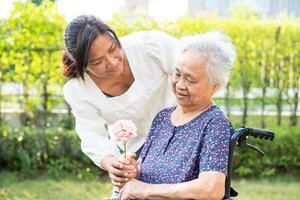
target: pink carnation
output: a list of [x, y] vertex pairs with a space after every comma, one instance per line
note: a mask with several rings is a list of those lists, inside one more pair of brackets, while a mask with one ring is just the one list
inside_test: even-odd
[[134, 123], [130, 120], [119, 120], [113, 124], [111, 131], [111, 134], [110, 134], [113, 140], [114, 140], [117, 142], [127, 142], [133, 138], [137, 136], [136, 129], [137, 131], [137, 129]]

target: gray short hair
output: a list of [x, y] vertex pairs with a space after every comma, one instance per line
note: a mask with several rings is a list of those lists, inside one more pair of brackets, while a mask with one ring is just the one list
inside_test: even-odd
[[189, 51], [193, 51], [200, 54], [205, 56], [208, 58], [207, 69], [207, 74], [212, 84], [215, 84], [221, 87], [226, 85], [228, 81], [229, 77], [229, 73], [235, 61], [236, 53], [235, 47], [232, 42], [229, 36], [222, 32], [217, 31], [213, 31], [203, 34], [195, 35], [191, 36], [187, 36], [181, 39], [181, 52]]

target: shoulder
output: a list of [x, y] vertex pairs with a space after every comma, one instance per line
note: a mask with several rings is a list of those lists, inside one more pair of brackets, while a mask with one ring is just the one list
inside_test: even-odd
[[171, 114], [174, 109], [174, 107], [169, 107], [165, 108], [159, 112], [158, 113], [155, 118], [163, 119], [167, 117]]
[[162, 31], [156, 30], [152, 30], [150, 31], [144, 31], [144, 37], [148, 38], [149, 40], [150, 38], [153, 39], [161, 40], [168, 39], [175, 40], [175, 38], [171, 35], [168, 33]]
[[208, 112], [208, 118], [211, 120], [209, 121], [222, 120], [229, 121], [225, 113], [218, 105], [215, 105], [211, 107]]
[[87, 84], [81, 80], [77, 79], [72, 79], [65, 83], [63, 87], [63, 92], [65, 100], [68, 103], [72, 110], [72, 112], [75, 116], [77, 118], [79, 117], [90, 120], [97, 120], [101, 116], [101, 112], [99, 108], [94, 104], [91, 102], [96, 101], [91, 97], [93, 96], [88, 96], [91, 98], [87, 98], [88, 93], [85, 91], [89, 89], [89, 87], [85, 85]]
[[[124, 36], [120, 38], [121, 42], [128, 42], [132, 43], [132, 42], [136, 43], [143, 42], [143, 40], [153, 39], [170, 38], [175, 39], [174, 37], [167, 33], [162, 31], [156, 30], [151, 30], [149, 31], [140, 31], [129, 34]], [[136, 40], [138, 39], [142, 39], [142, 41], [140, 40]]]
[[215, 105], [209, 110], [209, 112], [207, 114], [207, 125], [213, 128], [215, 128], [230, 129], [232, 132], [232, 127], [231, 123], [227, 117], [225, 113], [219, 106]]
[[153, 44], [154, 46], [157, 45], [170, 44], [174, 44], [178, 42], [174, 37], [167, 33], [162, 31], [156, 30], [153, 30], [149, 31], [141, 31], [133, 33], [130, 34], [120, 38], [121, 43], [124, 49], [125, 48], [129, 48], [135, 46], [140, 46], [147, 49], [148, 48], [153, 48]]
[[63, 93], [66, 100], [72, 97], [81, 98], [92, 93], [94, 89], [93, 86], [92, 81], [88, 74], [86, 73], [84, 73], [84, 79], [86, 80], [83, 80], [79, 78], [74, 78], [70, 80], [67, 81], [63, 86]]
[[64, 97], [68, 104], [70, 104], [72, 107], [72, 104], [79, 103], [80, 100], [82, 95], [79, 94], [82, 94], [85, 83], [81, 80], [75, 78], [66, 82], [63, 86], [63, 93]]
[[168, 122], [170, 118], [170, 115], [174, 109], [174, 107], [170, 107], [166, 108], [157, 113], [157, 114], [153, 120], [150, 130], [149, 137], [156, 137], [155, 135], [161, 131], [157, 131], [158, 129], [163, 130], [168, 126]]
[[65, 100], [69, 99], [76, 94], [77, 90], [76, 92], [76, 81], [78, 80], [72, 79], [68, 81], [63, 85], [63, 91], [64, 97], [67, 99]]
[[171, 114], [174, 109], [174, 107], [169, 107], [165, 108], [159, 112], [157, 114], [154, 119], [152, 124], [152, 128], [154, 128], [160, 126], [160, 124], [164, 124], [167, 120], [169, 120]]
[[157, 47], [162, 48], [166, 48], [166, 49], [170, 48], [174, 48], [178, 46], [178, 41], [176, 38], [169, 34], [168, 33], [156, 30], [154, 30], [150, 31], [144, 32], [144, 37], [143, 35], [144, 41], [144, 43], [150, 47], [155, 48]]

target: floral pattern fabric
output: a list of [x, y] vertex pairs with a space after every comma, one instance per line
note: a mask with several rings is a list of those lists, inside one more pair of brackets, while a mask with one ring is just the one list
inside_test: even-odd
[[141, 171], [139, 179], [144, 182], [154, 184], [169, 184], [189, 181], [198, 178], [199, 173], [206, 171], [218, 171], [227, 174], [227, 170], [230, 138], [234, 130], [231, 124], [222, 110], [216, 105], [214, 105], [190, 121], [183, 125], [178, 126], [174, 126], [171, 121], [171, 114], [176, 107], [167, 108], [158, 113], [153, 122], [147, 139], [141, 153]]

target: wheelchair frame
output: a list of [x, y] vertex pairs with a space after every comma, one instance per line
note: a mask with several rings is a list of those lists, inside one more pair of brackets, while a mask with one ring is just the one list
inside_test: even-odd
[[275, 136], [275, 134], [274, 133], [268, 130], [258, 129], [252, 128], [248, 128], [244, 126], [243, 127], [235, 131], [233, 135], [231, 137], [229, 151], [228, 165], [227, 170], [228, 174], [226, 178], [225, 185], [225, 195], [222, 200], [234, 200], [230, 197], [234, 197], [238, 195], [238, 194], [231, 186], [231, 181], [233, 160], [233, 156], [236, 145], [237, 146], [241, 148], [249, 148], [258, 152], [263, 156], [264, 152], [258, 148], [246, 142], [248, 136], [251, 136], [256, 138], [263, 139], [268, 140], [266, 139], [273, 140]]

